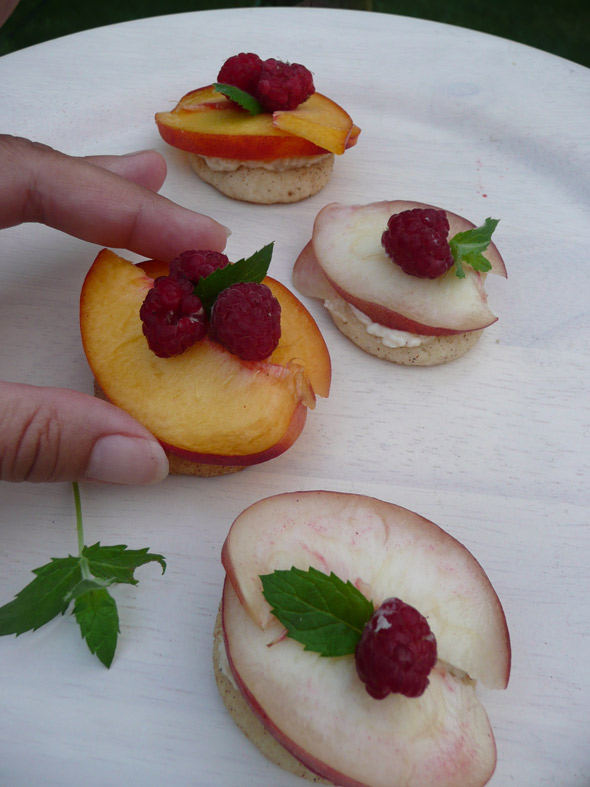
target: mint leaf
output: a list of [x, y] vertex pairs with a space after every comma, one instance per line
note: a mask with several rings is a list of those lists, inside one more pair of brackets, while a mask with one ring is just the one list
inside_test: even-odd
[[70, 603], [74, 601], [74, 613], [89, 648], [108, 668], [112, 662], [119, 632], [119, 620], [115, 602], [105, 588], [117, 583], [137, 584], [134, 574], [135, 569], [149, 562], [159, 562], [163, 574], [166, 569], [166, 562], [162, 555], [150, 553], [147, 548], [135, 550], [128, 549], [126, 545], [101, 546], [99, 542], [89, 547], [84, 545], [80, 498], [78, 484], [73, 484], [78, 539], [79, 555], [62, 558], [52, 558], [49, 563], [34, 570], [35, 579], [16, 595], [15, 599], [0, 608], [0, 635], [19, 634], [39, 628], [60, 614], [64, 614]]
[[65, 598], [80, 581], [82, 577], [79, 558], [70, 556], [66, 558], [52, 558], [50, 563], [33, 570], [36, 578], [18, 593], [14, 600], [0, 608], [0, 636], [12, 634], [19, 635], [27, 631], [36, 630], [60, 614], [64, 614], [69, 602]]
[[221, 291], [237, 283], [244, 282], [253, 282], [260, 283], [266, 276], [272, 257], [274, 243], [270, 243], [246, 259], [242, 259], [233, 264], [227, 265], [223, 268], [218, 269], [198, 281], [194, 291], [208, 312], [211, 308], [215, 300]]
[[469, 265], [476, 271], [487, 272], [492, 268], [491, 263], [482, 255], [491, 241], [491, 237], [500, 220], [487, 218], [482, 226], [458, 233], [449, 241], [452, 255], [455, 262], [455, 272], [457, 277], [464, 278], [465, 274], [462, 263]]
[[136, 568], [149, 562], [159, 562], [162, 567], [162, 574], [166, 569], [166, 563], [164, 558], [157, 554], [150, 554], [147, 548], [139, 550], [128, 550], [126, 545], [102, 546], [98, 542], [90, 547], [83, 546], [81, 558], [79, 558], [82, 574], [86, 576], [65, 595], [65, 601], [68, 602], [92, 591], [105, 588], [115, 583], [138, 584], [138, 580], [134, 578], [133, 573]]
[[91, 652], [96, 655], [105, 666], [109, 669], [115, 653], [118, 636], [120, 630], [118, 613], [115, 601], [104, 587], [87, 592], [77, 598], [74, 608], [74, 614], [80, 627], [81, 633]]
[[329, 576], [312, 567], [307, 571], [293, 567], [288, 570], [278, 570], [270, 574], [261, 576], [264, 596], [271, 606], [273, 613], [286, 629], [288, 636], [303, 644], [306, 650], [315, 651], [326, 657], [347, 655], [353, 653], [366, 623], [374, 612], [374, 606], [350, 581], [344, 582], [332, 572]]
[[214, 83], [213, 87], [218, 92], [224, 95], [254, 116], [263, 112], [263, 108], [255, 97], [235, 86], [221, 83]]
[[133, 574], [135, 569], [149, 562], [158, 562], [162, 568], [162, 574], [166, 569], [166, 562], [162, 555], [150, 553], [148, 548], [133, 550], [128, 549], [126, 545], [102, 546], [99, 542], [89, 547], [85, 546], [82, 551], [82, 557], [87, 560], [89, 572], [95, 577], [119, 583], [137, 584], [138, 580], [134, 578]]
[[65, 600], [67, 603], [85, 594], [95, 590], [105, 588], [114, 583], [114, 580], [101, 580], [91, 579], [82, 579], [71, 591], [66, 594]]

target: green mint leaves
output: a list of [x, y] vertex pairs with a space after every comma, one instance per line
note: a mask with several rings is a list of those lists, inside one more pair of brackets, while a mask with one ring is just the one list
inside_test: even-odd
[[232, 85], [220, 83], [214, 83], [213, 87], [218, 92], [224, 95], [254, 116], [263, 112], [263, 108], [256, 98], [250, 94]]
[[74, 613], [82, 634], [91, 652], [96, 655], [108, 669], [112, 662], [116, 648], [119, 631], [119, 618], [115, 601], [105, 588], [90, 591], [78, 596], [74, 608]]
[[449, 241], [452, 255], [455, 262], [455, 273], [458, 278], [465, 278], [463, 264], [467, 264], [477, 271], [486, 272], [491, 269], [491, 263], [482, 255], [491, 241], [491, 237], [500, 220], [487, 218], [482, 226], [458, 233]]
[[270, 574], [261, 576], [264, 596], [271, 606], [273, 614], [287, 630], [287, 635], [303, 644], [306, 650], [317, 652], [322, 656], [331, 657], [353, 654], [364, 627], [374, 611], [374, 605], [350, 581], [344, 582], [331, 572], [329, 576], [312, 567], [307, 571], [293, 567], [288, 570], [277, 570]]
[[235, 263], [216, 270], [204, 278], [200, 279], [195, 286], [195, 294], [201, 301], [208, 314], [214, 302], [221, 291], [237, 283], [244, 282], [251, 282], [260, 283], [266, 276], [272, 257], [274, 243], [270, 243], [249, 257], [239, 260]]
[[165, 572], [166, 561], [161, 555], [149, 553], [148, 549], [130, 550], [125, 545], [101, 546], [99, 542], [89, 547], [83, 545], [83, 534], [78, 484], [73, 483], [76, 507], [79, 555], [62, 558], [53, 558], [45, 565], [33, 570], [35, 577], [13, 600], [0, 608], [0, 636], [36, 630], [60, 614], [64, 614], [73, 600], [74, 604], [73, 612], [80, 627], [81, 633], [89, 648], [107, 668], [111, 665], [115, 652], [119, 631], [119, 621], [116, 603], [106, 588], [116, 583], [137, 584], [134, 573], [137, 568], [149, 562], [158, 562]]
[[50, 563], [32, 571], [37, 576], [32, 582], [19, 592], [13, 601], [0, 608], [0, 635], [14, 634], [18, 635], [31, 630], [36, 630], [58, 615], [64, 613], [69, 603], [65, 598], [82, 579], [80, 564], [77, 558], [71, 556], [59, 559], [53, 558]]

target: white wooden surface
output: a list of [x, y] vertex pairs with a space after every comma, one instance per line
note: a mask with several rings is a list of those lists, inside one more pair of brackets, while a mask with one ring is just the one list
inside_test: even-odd
[[[325, 203], [407, 198], [442, 205], [479, 223], [488, 216], [502, 218], [495, 238], [509, 268], [509, 280], [488, 279], [489, 302], [500, 318], [471, 353], [445, 368], [411, 369], [385, 364], [362, 353], [337, 332], [319, 304], [308, 302], [330, 346], [334, 368], [332, 396], [318, 404], [297, 444], [279, 459], [230, 477], [210, 480], [171, 478], [156, 488], [82, 488], [87, 540], [149, 547], [169, 558], [164, 577], [154, 565], [138, 570], [139, 586], [115, 588], [122, 624], [119, 648], [110, 672], [89, 654], [69, 614], [33, 634], [0, 639], [0, 784], [15, 787], [35, 785], [250, 785], [295, 787], [300, 781], [267, 763], [234, 726], [216, 694], [210, 661], [211, 634], [222, 582], [219, 549], [233, 518], [248, 504], [271, 493], [324, 487], [370, 494], [416, 509], [462, 540], [483, 564], [503, 601], [513, 641], [513, 672], [507, 692], [481, 692], [497, 736], [499, 759], [492, 785], [583, 787], [590, 784], [590, 700], [589, 361], [589, 72], [581, 66], [511, 42], [456, 28], [393, 16], [332, 10], [271, 8], [178, 15], [97, 29], [0, 58], [0, 124], [3, 131], [33, 138], [74, 154], [117, 153], [154, 146], [166, 155], [170, 169], [163, 193], [214, 216], [234, 230], [227, 249], [234, 259], [276, 240], [272, 274], [289, 285], [292, 262], [309, 237], [314, 216]], [[338, 161], [331, 183], [316, 197], [295, 206], [261, 207], [232, 203], [196, 180], [178, 153], [162, 144], [153, 122], [154, 112], [171, 107], [184, 92], [213, 80], [222, 61], [240, 50], [304, 63], [314, 72], [317, 88], [346, 107], [363, 130], [358, 146]], [[97, 248], [36, 225], [0, 232], [0, 374], [6, 379], [91, 390], [91, 378], [81, 349], [77, 319], [79, 289]], [[31, 577], [32, 568], [76, 549], [72, 495], [68, 485], [8, 485], [0, 485], [0, 603], [6, 603]]]

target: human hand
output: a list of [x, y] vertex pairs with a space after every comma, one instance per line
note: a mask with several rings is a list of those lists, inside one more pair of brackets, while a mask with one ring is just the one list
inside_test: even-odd
[[5, 22], [14, 10], [18, 4], [20, 0], [0, 0], [0, 27]]
[[[184, 208], [156, 193], [166, 177], [165, 160], [156, 151], [145, 151], [125, 156], [71, 157], [44, 146], [22, 139], [0, 135], [0, 229], [26, 222], [40, 222], [92, 243], [130, 250], [146, 257], [169, 260], [188, 248], [224, 249], [229, 231], [212, 219]], [[156, 439], [131, 416], [108, 403], [86, 394], [62, 389], [0, 382], [0, 480], [45, 482], [52, 481], [90, 480], [144, 485], [161, 480], [169, 473], [167, 457]]]

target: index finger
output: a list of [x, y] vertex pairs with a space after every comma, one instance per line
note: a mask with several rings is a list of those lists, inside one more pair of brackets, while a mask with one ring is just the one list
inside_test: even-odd
[[86, 160], [65, 155], [45, 146], [19, 138], [0, 136], [0, 161], [2, 172], [0, 191], [0, 228], [27, 222], [40, 222], [78, 238], [104, 246], [127, 249], [144, 256], [168, 261], [186, 249], [196, 248], [220, 251], [225, 248], [228, 230], [213, 219], [180, 206], [168, 199]]

